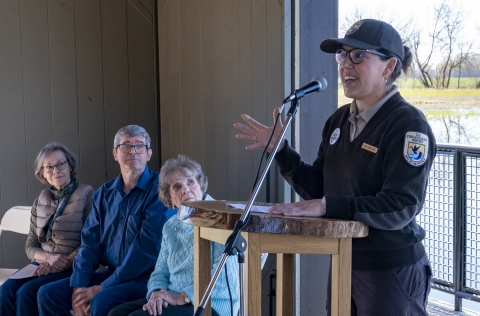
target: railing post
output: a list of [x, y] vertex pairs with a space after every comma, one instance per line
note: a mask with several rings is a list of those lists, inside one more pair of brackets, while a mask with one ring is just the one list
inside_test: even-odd
[[455, 311], [462, 311], [462, 298], [458, 295], [463, 287], [463, 280], [464, 272], [463, 274], [464, 252], [464, 230], [465, 208], [464, 192], [465, 174], [465, 161], [463, 153], [459, 150], [455, 150], [454, 167], [454, 210], [453, 218], [454, 222], [453, 233], [454, 240], [453, 245], [453, 252], [454, 258], [453, 262], [454, 266], [453, 280], [454, 290], [454, 307]]

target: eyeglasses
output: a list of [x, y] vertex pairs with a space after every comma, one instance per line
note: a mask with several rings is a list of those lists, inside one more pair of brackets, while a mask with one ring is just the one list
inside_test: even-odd
[[335, 56], [336, 61], [338, 64], [342, 64], [346, 57], [347, 53], [351, 62], [354, 64], [359, 64], [363, 61], [365, 56], [365, 52], [369, 52], [369, 53], [383, 57], [388, 57], [386, 58], [390, 57], [386, 55], [385, 54], [367, 49], [362, 49], [354, 48], [350, 50], [339, 49], [336, 51]]
[[67, 162], [61, 162], [57, 164], [52, 166], [44, 166], [42, 167], [44, 171], [44, 172], [48, 174], [53, 173], [55, 167], [58, 170], [64, 170], [66, 167]]
[[143, 144], [129, 145], [131, 144], [120, 144], [115, 148], [120, 148], [120, 151], [124, 153], [130, 153], [132, 148], [134, 148], [135, 152], [138, 154], [142, 154], [146, 152], [148, 148], [147, 145]]

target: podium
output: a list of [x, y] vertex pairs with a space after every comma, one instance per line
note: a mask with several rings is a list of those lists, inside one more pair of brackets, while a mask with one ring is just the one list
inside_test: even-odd
[[[368, 226], [360, 222], [316, 217], [291, 217], [251, 212], [249, 222], [243, 230], [242, 235], [247, 242], [247, 249], [245, 253], [245, 290], [246, 312], [249, 316], [261, 316], [261, 252], [277, 253], [276, 315], [290, 316], [294, 314], [294, 254], [330, 254], [332, 258], [331, 315], [350, 315], [351, 301], [351, 278], [352, 238], [360, 238], [368, 236]], [[243, 202], [209, 201], [188, 201], [183, 204], [176, 216], [183, 222], [194, 226], [194, 300], [196, 309], [207, 287], [211, 277], [210, 246], [210, 241], [224, 244], [244, 210], [228, 207], [226, 204]], [[210, 316], [209, 306], [202, 315]], [[255, 205], [274, 205], [266, 203], [255, 203]]]

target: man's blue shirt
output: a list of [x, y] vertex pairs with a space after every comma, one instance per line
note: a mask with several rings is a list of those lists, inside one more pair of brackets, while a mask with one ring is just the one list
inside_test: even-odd
[[166, 207], [158, 198], [158, 173], [146, 167], [144, 171], [133, 188], [126, 194], [123, 189], [123, 180], [121, 175], [103, 184], [95, 193], [93, 197], [92, 209], [83, 227], [81, 236], [82, 244], [76, 256], [74, 263], [74, 271], [71, 277], [70, 286], [75, 287], [88, 287], [93, 274], [100, 264], [114, 270], [113, 274], [101, 283], [101, 287], [106, 288], [127, 282], [138, 277], [145, 277], [145, 283], [154, 268], [161, 244], [163, 226], [166, 221], [174, 212]]

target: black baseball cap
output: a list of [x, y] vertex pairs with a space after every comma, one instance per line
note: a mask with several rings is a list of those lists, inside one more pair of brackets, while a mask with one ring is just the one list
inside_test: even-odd
[[343, 38], [337, 38], [327, 39], [322, 42], [320, 46], [321, 50], [328, 53], [334, 53], [344, 45], [362, 49], [383, 49], [390, 52], [400, 59], [403, 62], [405, 56], [403, 42], [398, 32], [389, 24], [380, 20], [370, 19], [364, 19], [356, 22], [348, 29]]

